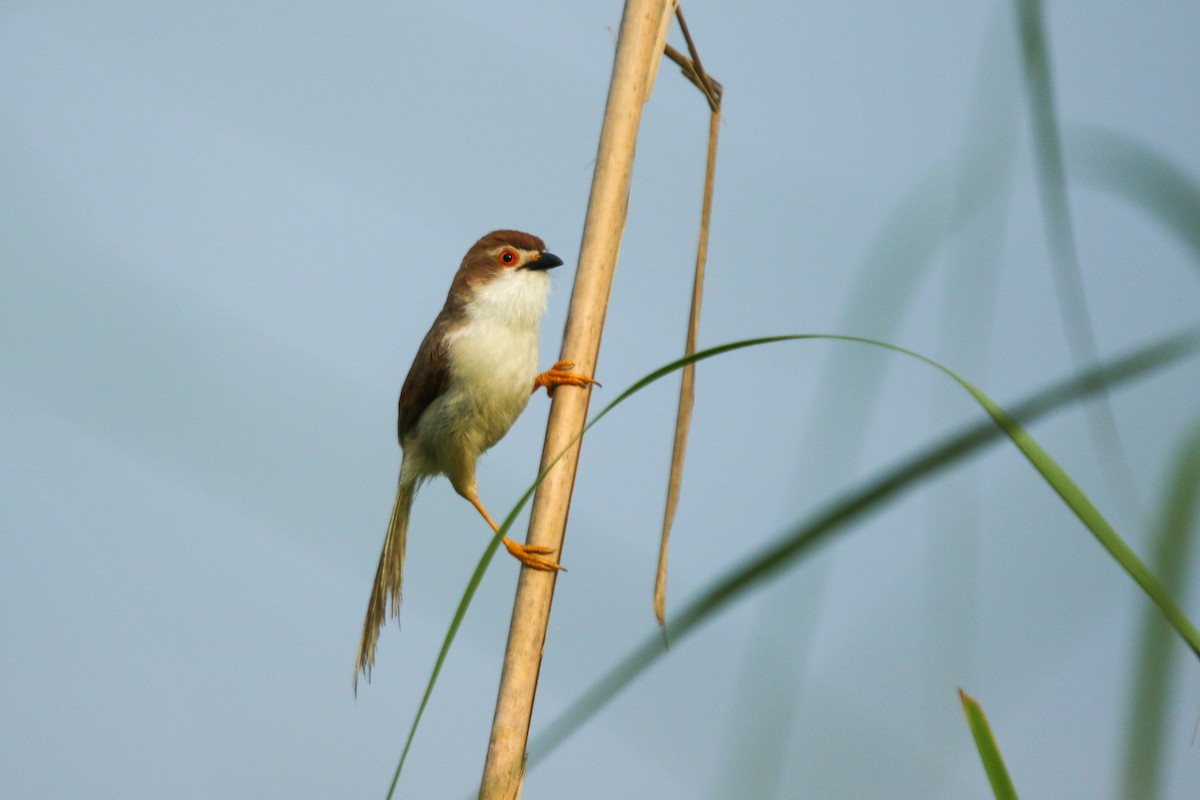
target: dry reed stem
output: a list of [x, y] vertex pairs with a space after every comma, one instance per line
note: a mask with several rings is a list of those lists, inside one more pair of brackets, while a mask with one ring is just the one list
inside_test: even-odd
[[[614, 269], [624, 226], [637, 133], [643, 108], [663, 49], [663, 18], [672, 9], [672, 0], [627, 0], [622, 20], [565, 334], [561, 358], [575, 362], [575, 369], [587, 375], [594, 372]], [[557, 573], [521, 569], [494, 719], [479, 795], [482, 800], [514, 800], [521, 795], [529, 727]], [[549, 473], [534, 497], [527, 543], [554, 548], [561, 560], [564, 533], [580, 448], [576, 442]], [[562, 387], [554, 393], [543, 452], [542, 469], [558, 456], [584, 425], [591, 390]]]
[[[666, 626], [665, 608], [667, 584], [669, 539], [680, 496], [684, 461], [689, 433], [695, 393], [695, 364], [689, 364], [683, 368], [672, 457], [654, 592], [654, 613], [660, 626]], [[696, 351], [709, 237], [717, 146], [721, 118], [719, 109], [711, 112], [704, 193], [689, 322], [684, 355], [691, 355]]]
[[665, 55], [678, 65], [685, 77], [704, 93], [709, 102], [710, 108], [714, 110], [719, 109], [721, 99], [723, 91], [723, 85], [710, 75], [705, 74], [703, 82], [689, 57], [681, 53], [669, 44], [666, 44], [664, 48]]
[[[696, 350], [709, 236], [718, 138], [720, 123], [720, 105], [723, 87], [705, 72], [681, 9], [677, 4], [676, 14], [691, 55], [690, 59], [669, 46], [664, 47], [666, 54], [680, 66], [686, 77], [704, 93], [711, 109], [704, 192], [688, 330], [685, 345], [685, 355], [692, 355]], [[695, 395], [695, 364], [688, 364], [682, 371], [680, 393], [658, 561], [657, 565], [653, 607], [658, 624], [665, 628], [669, 541], [681, 491], [683, 469]]]

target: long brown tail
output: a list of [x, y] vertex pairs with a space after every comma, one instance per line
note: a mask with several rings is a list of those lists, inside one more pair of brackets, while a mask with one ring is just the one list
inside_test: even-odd
[[356, 694], [359, 674], [365, 674], [369, 682], [374, 662], [376, 646], [380, 630], [384, 623], [387, 604], [390, 596], [392, 617], [398, 615], [400, 602], [408, 523], [410, 512], [417, 488], [417, 482], [405, 480], [402, 474], [366, 613], [354, 678], [354, 689]]

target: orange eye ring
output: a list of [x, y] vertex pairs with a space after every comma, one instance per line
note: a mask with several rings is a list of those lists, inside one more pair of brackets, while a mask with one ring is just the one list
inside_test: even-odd
[[519, 256], [513, 249], [505, 248], [498, 254], [497, 259], [499, 264], [504, 267], [514, 267], [519, 261]]

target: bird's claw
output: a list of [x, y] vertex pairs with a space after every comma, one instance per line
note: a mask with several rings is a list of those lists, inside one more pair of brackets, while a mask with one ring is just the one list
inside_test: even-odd
[[535, 545], [523, 545], [505, 536], [503, 542], [509, 553], [523, 564], [531, 568], [546, 571], [567, 571], [554, 560], [544, 557], [548, 554], [554, 552], [554, 548]]
[[599, 382], [589, 377], [571, 371], [574, 367], [574, 362], [569, 360], [560, 360], [549, 370], [535, 377], [533, 389], [534, 393], [539, 387], [545, 387], [548, 395], [552, 397], [555, 387], [562, 385], [567, 385], [585, 388], [591, 385], [601, 386]]

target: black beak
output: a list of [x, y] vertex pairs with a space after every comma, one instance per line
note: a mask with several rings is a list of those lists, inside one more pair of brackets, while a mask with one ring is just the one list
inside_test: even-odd
[[565, 264], [558, 256], [551, 253], [545, 252], [539, 258], [524, 265], [525, 269], [541, 271], [547, 270]]

